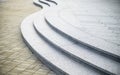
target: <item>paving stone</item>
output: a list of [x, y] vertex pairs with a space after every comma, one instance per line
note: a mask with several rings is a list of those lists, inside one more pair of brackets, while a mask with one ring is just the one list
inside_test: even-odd
[[46, 75], [48, 74], [44, 73], [40, 72], [42, 73], [35, 73], [32, 75]]
[[18, 75], [18, 73], [8, 72], [10, 73], [5, 74], [8, 75]]
[[[32, 73], [28, 71], [25, 71], [21, 73], [23, 75], [34, 75]], [[19, 75], [20, 75], [21, 74], [19, 74]]]
[[40, 69], [35, 72], [35, 73], [39, 74], [44, 73], [42, 74], [46, 74], [50, 71], [46, 70]]
[[[30, 75], [29, 73], [31, 71], [35, 71], [39, 69], [40, 67], [42, 70], [41, 66], [38, 67], [34, 66], [37, 65], [44, 65], [40, 62], [34, 63], [33, 66], [34, 65], [32, 69], [32, 67], [31, 65], [31, 70], [28, 72], [24, 71], [26, 70], [24, 69], [29, 68], [30, 65], [34, 62], [39, 61], [31, 52], [26, 45], [25, 45], [21, 36], [20, 29], [19, 29], [21, 21], [27, 16], [32, 13], [41, 9], [37, 7], [33, 5], [33, 4], [32, 0], [18, 0], [20, 1], [12, 0], [7, 0], [0, 2], [0, 12], [1, 10], [0, 14], [1, 18], [0, 19], [0, 75], [27, 75], [27, 74]], [[24, 72], [23, 74], [19, 73], [23, 71]], [[21, 65], [22, 65], [22, 67], [18, 66]], [[40, 73], [37, 74], [41, 75]], [[35, 69], [34, 69], [35, 67], [37, 68]], [[12, 20], [11, 18], [12, 16]], [[25, 5], [27, 6], [24, 6]]]
[[50, 75], [57, 75], [52, 71], [51, 71], [47, 74]]

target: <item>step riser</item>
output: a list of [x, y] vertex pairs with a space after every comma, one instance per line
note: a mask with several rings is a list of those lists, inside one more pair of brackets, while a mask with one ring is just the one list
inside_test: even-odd
[[85, 43], [81, 41], [79, 41], [79, 40], [74, 38], [60, 30], [55, 27], [45, 18], [46, 23], [54, 30], [64, 37], [65, 37], [71, 41], [75, 42], [81, 45], [86, 46], [90, 48], [91, 48], [91, 50], [97, 51], [99, 53], [112, 59], [118, 62], [120, 62], [120, 57], [115, 55], [111, 53], [109, 53], [107, 52], [92, 46]]

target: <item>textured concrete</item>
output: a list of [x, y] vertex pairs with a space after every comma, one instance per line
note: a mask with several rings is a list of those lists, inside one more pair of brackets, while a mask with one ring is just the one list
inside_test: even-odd
[[39, 61], [38, 60], [29, 50], [24, 43], [21, 37], [20, 29], [19, 29], [21, 21], [27, 16], [32, 13], [36, 12], [37, 11], [41, 9], [33, 5], [32, 0], [2, 0], [0, 3], [0, 75], [56, 75], [51, 71], [44, 65]]

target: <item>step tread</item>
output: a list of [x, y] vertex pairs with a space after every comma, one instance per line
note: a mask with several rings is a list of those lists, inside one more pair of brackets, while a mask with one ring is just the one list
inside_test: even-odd
[[[23, 21], [21, 27], [21, 31], [24, 38], [35, 51], [39, 54], [45, 59], [46, 59], [48, 63], [52, 64], [65, 72], [71, 75], [82, 75], [80, 74], [85, 75], [89, 75], [87, 74], [92, 75], [104, 75], [99, 72], [90, 68], [85, 65], [81, 64], [83, 63], [80, 64], [72, 60], [66, 56], [56, 50], [50, 46], [44, 41], [43, 42], [43, 38], [42, 40], [35, 31], [33, 26], [32, 23], [33, 20], [35, 15], [32, 15], [30, 16]], [[38, 15], [42, 14], [40, 13], [38, 14], [36, 15]]]
[[[81, 45], [76, 44], [76, 43], [69, 40], [65, 37], [62, 36], [50, 28], [49, 25], [48, 26], [44, 19], [44, 15], [39, 15], [41, 16], [36, 16], [38, 17], [34, 19], [34, 24], [35, 28], [38, 32], [40, 34], [50, 42], [56, 46], [62, 48], [62, 51], [67, 52], [70, 56], [73, 55], [74, 55], [73, 57], [76, 58], [77, 57], [79, 58], [80, 58], [85, 61], [86, 61], [90, 64], [93, 64], [92, 67], [93, 65], [98, 66], [96, 68], [104, 70], [106, 73], [106, 71], [114, 74], [119, 74], [119, 71], [118, 71], [120, 67], [120, 63], [117, 62], [113, 60], [102, 55], [97, 52], [92, 51], [90, 48], [85, 47]], [[77, 56], [75, 57], [74, 56], [75, 56]]]

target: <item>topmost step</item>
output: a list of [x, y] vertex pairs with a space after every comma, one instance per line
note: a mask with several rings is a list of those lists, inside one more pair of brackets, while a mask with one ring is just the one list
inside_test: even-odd
[[[118, 38], [120, 38], [119, 31], [120, 33], [120, 30], [118, 30], [119, 26], [119, 23], [116, 18], [120, 15], [116, 14], [111, 14], [114, 18], [114, 19], [109, 15], [103, 12], [108, 12], [108, 10], [106, 9], [102, 10], [100, 9], [104, 8], [99, 6], [104, 6], [106, 6], [107, 5], [105, 5], [101, 3], [97, 3], [100, 5], [94, 5], [93, 4], [95, 3], [81, 3], [83, 2], [77, 4], [79, 4], [78, 6], [80, 7], [69, 7], [61, 8], [60, 6], [60, 9], [56, 7], [57, 8], [52, 8], [48, 10], [50, 12], [45, 14], [47, 15], [45, 17], [47, 21], [53, 27], [59, 32], [68, 37], [68, 38], [83, 44], [93, 48], [98, 51], [107, 55], [113, 58], [118, 61], [120, 61], [120, 43]], [[116, 22], [116, 24], [112, 25], [109, 24], [114, 24], [112, 23]], [[113, 10], [116, 10], [117, 12], [117, 7]], [[100, 8], [96, 9], [98, 6], [100, 7]], [[94, 11], [95, 14], [91, 13]], [[113, 19], [113, 22], [110, 21]], [[109, 1], [107, 4], [109, 5]], [[108, 8], [109, 7], [111, 6], [107, 6]], [[89, 4], [88, 5], [88, 6], [85, 5]], [[110, 29], [111, 27], [112, 31]], [[90, 6], [92, 5], [93, 5], [94, 6]], [[118, 16], [117, 17], [116, 16], [115, 15], [116, 15]], [[104, 20], [107, 19], [109, 20]], [[116, 33], [111, 33], [114, 32]], [[115, 29], [116, 28], [118, 29]], [[116, 30], [113, 30], [114, 29]], [[114, 41], [115, 40], [117, 41]]]

